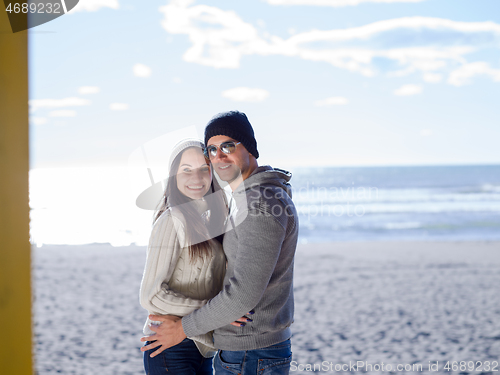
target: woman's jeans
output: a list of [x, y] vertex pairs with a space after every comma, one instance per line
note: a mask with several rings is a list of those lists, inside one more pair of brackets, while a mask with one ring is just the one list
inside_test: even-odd
[[[186, 338], [180, 343], [163, 351], [151, 359], [150, 354], [156, 351], [159, 347], [144, 352], [144, 367], [147, 375], [169, 374], [174, 375], [213, 375], [212, 364], [212, 358], [204, 358], [200, 353], [198, 349], [192, 340]], [[145, 345], [151, 344], [149, 340]]]
[[233, 351], [219, 350], [218, 354], [215, 356], [214, 367], [216, 375], [233, 375], [237, 374], [244, 375], [284, 375], [289, 373], [292, 356], [290, 338], [280, 343], [267, 347], [253, 350], [241, 351]]

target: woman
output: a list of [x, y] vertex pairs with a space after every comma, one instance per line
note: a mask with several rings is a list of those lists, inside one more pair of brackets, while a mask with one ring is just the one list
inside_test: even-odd
[[[175, 147], [170, 160], [169, 179], [162, 199], [155, 215], [155, 220], [148, 248], [146, 264], [141, 286], [140, 297], [141, 304], [150, 314], [183, 316], [199, 308], [216, 295], [222, 288], [226, 262], [219, 236], [223, 233], [227, 209], [223, 192], [215, 179], [212, 179], [212, 171], [209, 162], [203, 155], [203, 144], [195, 140], [187, 140]], [[194, 374], [203, 375], [212, 374], [212, 358], [215, 353], [211, 333], [190, 338], [152, 358], [149, 356], [155, 349], [144, 352], [144, 365], [147, 374], [164, 374], [167, 369], [169, 374]], [[143, 334], [150, 335], [155, 334], [149, 327], [153, 322], [147, 319]]]

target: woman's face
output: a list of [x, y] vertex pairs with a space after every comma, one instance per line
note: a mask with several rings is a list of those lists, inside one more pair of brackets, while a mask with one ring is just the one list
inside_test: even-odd
[[212, 179], [210, 167], [200, 148], [194, 147], [196, 148], [190, 148], [184, 151], [181, 157], [180, 164], [177, 173], [177, 187], [182, 194], [192, 199], [201, 199], [208, 191], [210, 187]]

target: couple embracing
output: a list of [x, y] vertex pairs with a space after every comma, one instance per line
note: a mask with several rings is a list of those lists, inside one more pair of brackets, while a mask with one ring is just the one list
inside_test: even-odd
[[[244, 113], [232, 111], [216, 115], [206, 126], [204, 144], [194, 140], [187, 140], [178, 145], [171, 156], [169, 178], [162, 200], [155, 216], [155, 221], [150, 240], [140, 294], [141, 305], [150, 312], [144, 328], [144, 365], [147, 374], [171, 374], [192, 375], [224, 374], [289, 374], [291, 358], [290, 326], [293, 321], [293, 265], [298, 233], [298, 217], [291, 198], [290, 173], [267, 166], [258, 166], [257, 144], [252, 127]], [[213, 172], [227, 185], [227, 196], [221, 188]]]

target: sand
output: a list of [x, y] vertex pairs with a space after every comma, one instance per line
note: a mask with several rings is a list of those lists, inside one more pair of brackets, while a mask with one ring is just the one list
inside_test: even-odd
[[[360, 361], [359, 365], [372, 365], [371, 374], [397, 373], [395, 365], [423, 365], [405, 373], [429, 373], [429, 361], [439, 361], [437, 373], [457, 374], [461, 371], [447, 371], [443, 368], [447, 361], [498, 361], [500, 357], [500, 242], [350, 242], [299, 245], [295, 266], [295, 321], [293, 327], [293, 374], [310, 374], [315, 364], [318, 373], [346, 373], [340, 367]], [[106, 245], [44, 246], [33, 250], [35, 301], [34, 305], [36, 368], [39, 375], [52, 374], [143, 374], [140, 337], [147, 312], [138, 304], [138, 293], [145, 257], [145, 248], [132, 246], [117, 248]], [[382, 363], [385, 371], [375, 366]], [[394, 367], [387, 371], [387, 363]]]

